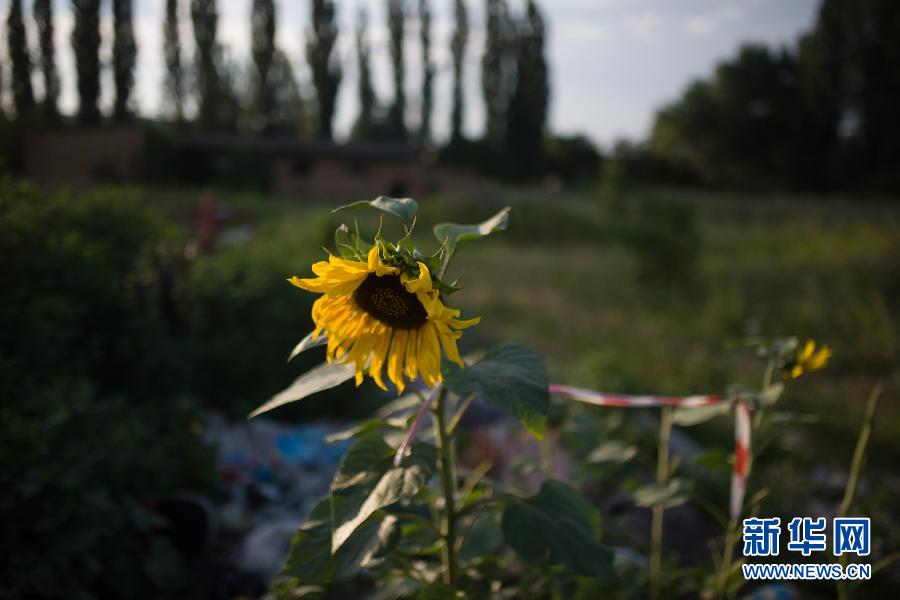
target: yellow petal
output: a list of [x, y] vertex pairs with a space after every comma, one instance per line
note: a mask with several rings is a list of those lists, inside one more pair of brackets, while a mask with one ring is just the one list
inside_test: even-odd
[[405, 375], [410, 381], [414, 381], [417, 377], [417, 332], [414, 330], [409, 332], [407, 346], [405, 354]]
[[440, 369], [440, 349], [436, 329], [433, 323], [428, 322], [420, 328], [418, 339], [418, 366], [419, 372], [427, 385], [432, 386], [436, 383], [442, 380]]
[[825, 366], [832, 355], [831, 349], [824, 345], [812, 356], [806, 361], [806, 368], [809, 370], [817, 370], [821, 369]]
[[408, 335], [408, 330], [396, 330], [394, 333], [389, 353], [387, 369], [388, 378], [393, 382], [398, 389], [398, 393], [402, 393], [405, 386], [403, 378], [404, 354], [406, 350]]
[[463, 329], [470, 327], [479, 323], [481, 319], [480, 317], [476, 317], [468, 320], [462, 320], [452, 319], [448, 321], [449, 325], [454, 328], [458, 330]]
[[456, 342], [456, 339], [458, 339], [459, 335], [454, 335], [445, 324], [442, 323], [437, 325], [438, 337], [445, 354], [446, 354], [447, 358], [461, 367], [465, 366], [459, 354]]
[[379, 247], [376, 245], [369, 251], [367, 259], [368, 259], [368, 271], [374, 273], [379, 276], [390, 274], [395, 274], [399, 272], [398, 268], [384, 264], [381, 259]]
[[377, 341], [373, 350], [370, 364], [368, 372], [378, 387], [387, 392], [387, 387], [384, 383], [381, 375], [382, 369], [387, 357], [388, 348], [391, 340], [390, 329], [382, 325], [377, 331]]
[[430, 273], [426, 265], [422, 262], [418, 262], [420, 272], [418, 278], [413, 278], [406, 275], [402, 277], [402, 281], [407, 290], [412, 293], [422, 292], [427, 293], [433, 290]]
[[808, 339], [801, 351], [797, 354], [797, 362], [802, 363], [809, 359], [812, 355], [815, 349], [815, 343], [812, 339]]

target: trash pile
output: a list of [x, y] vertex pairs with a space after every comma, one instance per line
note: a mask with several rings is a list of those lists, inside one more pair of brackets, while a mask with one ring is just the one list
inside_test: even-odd
[[236, 596], [256, 597], [264, 593], [269, 582], [282, 568], [292, 539], [314, 503], [326, 493], [336, 468], [348, 445], [346, 441], [329, 443], [328, 436], [347, 427], [344, 423], [291, 424], [263, 418], [229, 423], [222, 415], [210, 415], [205, 422], [203, 440], [217, 449], [223, 487], [211, 497], [191, 493], [174, 494], [160, 500], [155, 508], [170, 524], [169, 532], [174, 544], [194, 567], [195, 572], [203, 572], [216, 589], [215, 597], [230, 598]]

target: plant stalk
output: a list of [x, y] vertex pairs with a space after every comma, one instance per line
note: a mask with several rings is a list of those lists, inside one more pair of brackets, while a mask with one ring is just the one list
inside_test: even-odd
[[[873, 425], [879, 399], [883, 387], [879, 384], [872, 389], [869, 396], [864, 417], [853, 456], [844, 495], [838, 510], [837, 517], [846, 517], [851, 509], [856, 493], [867, 446], [873, 429]], [[849, 587], [846, 580], [837, 580], [837, 587], [838, 599], [843, 600], [849, 597]], [[842, 554], [838, 561], [842, 568], [846, 568], [848, 561], [848, 555]]]
[[[660, 504], [653, 507], [652, 512], [650, 562], [650, 599], [658, 599], [661, 588], [663, 541], [663, 532], [664, 506]], [[672, 408], [664, 405], [661, 409], [658, 437], [658, 447], [656, 483], [661, 486], [667, 483], [669, 475], [669, 442], [672, 425]]]
[[446, 417], [446, 401], [447, 393], [446, 389], [441, 389], [434, 411], [435, 437], [439, 453], [439, 464], [444, 500], [444, 511], [440, 534], [443, 539], [442, 556], [444, 582], [455, 587], [458, 580], [458, 564], [456, 530], [456, 521], [457, 517], [455, 501], [456, 491], [456, 474], [455, 455], [452, 435], [449, 430]]

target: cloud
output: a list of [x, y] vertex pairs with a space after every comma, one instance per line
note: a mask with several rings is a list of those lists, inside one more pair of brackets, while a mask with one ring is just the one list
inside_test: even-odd
[[685, 29], [690, 35], [701, 36], [708, 35], [723, 25], [736, 21], [744, 15], [745, 11], [743, 7], [735, 4], [720, 7], [713, 11], [688, 17], [684, 22]]
[[659, 14], [653, 11], [645, 11], [625, 19], [625, 25], [628, 30], [644, 41], [653, 42], [659, 38], [659, 33], [660, 27], [663, 21]]

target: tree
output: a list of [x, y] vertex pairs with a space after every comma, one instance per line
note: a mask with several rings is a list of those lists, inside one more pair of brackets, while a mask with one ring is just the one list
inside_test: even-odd
[[275, 108], [276, 91], [273, 85], [272, 72], [274, 57], [276, 51], [275, 42], [276, 16], [274, 0], [253, 0], [251, 16], [252, 48], [252, 56], [255, 69], [253, 120], [253, 130], [269, 133], [276, 127]]
[[451, 120], [451, 143], [457, 142], [462, 139], [462, 128], [465, 114], [464, 105], [464, 68], [466, 48], [468, 43], [469, 29], [467, 12], [464, 0], [455, 0], [455, 20], [456, 24], [452, 39], [451, 46], [453, 61], [453, 98]]
[[195, 84], [197, 89], [198, 107], [196, 121], [200, 129], [208, 131], [219, 129], [222, 123], [223, 97], [219, 69], [219, 61], [217, 41], [218, 12], [215, 0], [191, 0], [191, 16], [196, 47], [195, 68]]
[[544, 55], [545, 28], [543, 19], [534, 1], [528, 0], [525, 22], [521, 26], [516, 39], [516, 83], [507, 114], [506, 138], [507, 146], [516, 159], [514, 169], [518, 176], [531, 177], [541, 175], [543, 168], [544, 139], [549, 99], [549, 89], [547, 65]]
[[358, 75], [358, 90], [359, 114], [351, 132], [351, 138], [359, 140], [373, 139], [377, 127], [376, 120], [376, 113], [378, 109], [378, 101], [373, 86], [371, 73], [370, 50], [366, 33], [368, 22], [367, 15], [364, 9], [360, 9], [356, 34], [356, 52]]
[[484, 54], [482, 58], [482, 89], [486, 110], [485, 139], [498, 150], [504, 148], [506, 129], [506, 116], [512, 91], [515, 85], [515, 52], [510, 53], [511, 47], [510, 41], [513, 33], [508, 8], [505, 0], [487, 0], [486, 31], [486, 38]]
[[317, 136], [329, 140], [333, 138], [332, 124], [336, 103], [336, 98], [341, 78], [341, 68], [337, 60], [333, 55], [338, 33], [335, 20], [336, 12], [334, 3], [330, 0], [312, 0], [312, 26], [308, 36], [306, 48], [306, 56], [311, 72], [317, 99]]
[[135, 42], [132, 20], [132, 0], [113, 0], [114, 39], [112, 53], [112, 58], [115, 89], [115, 95], [113, 116], [116, 121], [120, 122], [128, 120], [131, 116], [130, 101], [134, 83], [134, 72], [137, 50]]
[[7, 20], [7, 34], [8, 50], [12, 67], [12, 87], [14, 103], [17, 119], [26, 118], [34, 107], [34, 97], [31, 79], [31, 60], [26, 30], [23, 20], [21, 0], [11, 0]]
[[865, 2], [845, 0], [823, 0], [808, 49], [820, 68], [812, 78], [823, 88], [830, 88], [840, 100], [836, 122], [840, 128], [839, 153], [857, 161], [859, 169], [869, 177], [890, 179], [889, 184], [900, 189], [900, 112], [896, 109], [900, 102], [900, 74], [897, 67], [900, 62], [900, 4], [889, 0], [869, 0]]
[[404, 0], [388, 0], [387, 6], [388, 10], [388, 25], [391, 41], [390, 49], [394, 89], [394, 96], [388, 112], [388, 126], [394, 138], [401, 140], [405, 140], [407, 132], [405, 123], [406, 99], [404, 84], [405, 80], [404, 42], [405, 32], [405, 15]]
[[419, 0], [420, 35], [422, 56], [423, 72], [421, 107], [421, 120], [419, 134], [420, 143], [427, 144], [431, 137], [431, 123], [433, 108], [433, 87], [435, 72], [435, 67], [431, 57], [431, 14], [427, 0]]
[[274, 130], [303, 135], [310, 133], [307, 121], [306, 108], [290, 61], [284, 52], [276, 48], [270, 75], [271, 84], [274, 95], [273, 126]]
[[178, 0], [166, 0], [166, 14], [164, 26], [164, 52], [166, 68], [166, 75], [163, 86], [165, 91], [165, 97], [176, 123], [180, 124], [184, 122], [185, 99], [185, 75], [182, 61], [180, 37], [178, 8], [179, 4]]
[[42, 109], [45, 121], [49, 124], [55, 124], [59, 121], [58, 102], [60, 84], [55, 61], [55, 47], [53, 38], [54, 30], [51, 0], [34, 0], [33, 7], [33, 14], [38, 30], [40, 53], [40, 64], [44, 87], [44, 96], [42, 104]]
[[99, 49], [101, 40], [99, 26], [100, 0], [72, 0], [75, 22], [71, 38], [75, 57], [78, 83], [77, 85], [79, 98], [78, 119], [80, 123], [87, 125], [97, 124], [100, 120], [98, 101], [100, 93], [100, 68]]
[[789, 187], [799, 185], [806, 160], [820, 160], [821, 150], [811, 146], [811, 128], [801, 90], [801, 77], [795, 54], [785, 49], [773, 51], [762, 45], [745, 45], [735, 59], [720, 63], [712, 80], [694, 82], [678, 102], [664, 108], [658, 113], [651, 137], [651, 151], [677, 164], [690, 166], [708, 182], [723, 185], [747, 187]]

